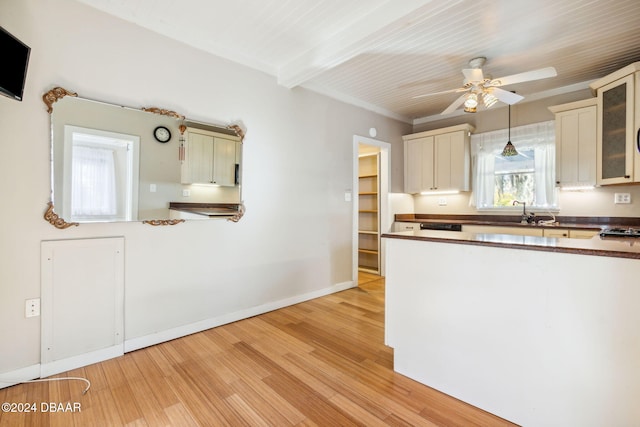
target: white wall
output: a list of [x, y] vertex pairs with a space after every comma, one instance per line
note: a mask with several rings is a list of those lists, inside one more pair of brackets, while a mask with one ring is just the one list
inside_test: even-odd
[[[119, 20], [71, 0], [0, 0], [0, 24], [32, 48], [24, 100], [20, 103], [0, 96], [0, 189], [3, 194], [0, 227], [0, 374], [40, 363], [40, 318], [24, 318], [25, 299], [40, 297], [40, 244], [41, 240], [117, 236], [125, 237], [125, 339], [129, 340], [320, 291], [352, 281], [351, 204], [344, 201], [344, 191], [352, 186], [352, 135], [366, 133], [375, 126], [379, 139], [392, 142], [392, 192], [402, 187], [402, 151], [400, 135], [410, 133], [410, 126], [299, 88], [291, 90], [278, 86], [274, 77], [223, 60]], [[195, 221], [172, 227], [153, 227], [139, 223], [89, 224], [58, 231], [42, 219], [50, 195], [49, 118], [40, 96], [54, 86], [62, 86], [85, 97], [134, 107], [157, 106], [181, 112], [193, 120], [221, 122], [242, 121], [248, 130], [244, 147], [244, 195], [247, 211], [240, 223], [221, 221]]]

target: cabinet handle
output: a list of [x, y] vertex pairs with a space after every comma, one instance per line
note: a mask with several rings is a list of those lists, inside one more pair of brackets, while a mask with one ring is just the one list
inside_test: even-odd
[[637, 132], [637, 136], [636, 143], [638, 152], [640, 153], [640, 127]]
[[629, 179], [630, 177], [630, 175], [625, 175], [624, 177], [625, 179]]

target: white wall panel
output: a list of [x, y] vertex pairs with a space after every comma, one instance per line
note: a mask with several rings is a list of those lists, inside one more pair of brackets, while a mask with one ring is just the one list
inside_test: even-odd
[[124, 324], [124, 237], [115, 238], [63, 240], [42, 242], [41, 263], [42, 285], [41, 303], [42, 311], [42, 332], [41, 357], [42, 377], [46, 376], [123, 354]]

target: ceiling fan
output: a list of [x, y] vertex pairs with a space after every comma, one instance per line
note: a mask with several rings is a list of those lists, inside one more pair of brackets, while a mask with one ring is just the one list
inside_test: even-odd
[[509, 91], [501, 89], [500, 87], [517, 83], [553, 77], [558, 75], [554, 67], [549, 67], [530, 71], [494, 79], [484, 75], [481, 68], [486, 62], [486, 57], [478, 57], [470, 60], [468, 65], [472, 68], [461, 70], [465, 78], [462, 87], [455, 89], [434, 93], [414, 96], [413, 99], [448, 93], [465, 92], [440, 114], [444, 115], [450, 114], [464, 104], [464, 111], [472, 113], [477, 111], [477, 108], [481, 100], [485, 108], [489, 108], [499, 101], [511, 105], [517, 103], [525, 97]]

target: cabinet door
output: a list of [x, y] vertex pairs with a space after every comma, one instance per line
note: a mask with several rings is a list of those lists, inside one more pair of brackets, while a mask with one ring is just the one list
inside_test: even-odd
[[573, 229], [569, 230], [569, 238], [589, 239], [593, 237], [598, 234], [599, 234], [599, 230], [586, 230]]
[[423, 138], [419, 138], [407, 141], [405, 145], [405, 192], [414, 194], [430, 190], [434, 188], [434, 172], [433, 168], [434, 160], [434, 138], [431, 136]]
[[592, 186], [596, 184], [596, 167], [597, 129], [596, 125], [597, 119], [597, 106], [590, 106], [569, 111], [560, 112], [556, 116], [556, 182], [560, 185], [569, 185]]
[[434, 189], [441, 190], [447, 190], [451, 189], [451, 139], [452, 133], [437, 135], [435, 137], [435, 153], [434, 176], [435, 174], [434, 183]]
[[223, 186], [234, 186], [235, 184], [236, 147], [236, 141], [216, 137], [214, 139], [212, 160], [213, 158], [213, 164], [212, 183]]
[[462, 225], [462, 231], [465, 232], [480, 234], [497, 234], [520, 235], [528, 236], [543, 237], [543, 229], [532, 226], [520, 227], [498, 226], [470, 225]]
[[469, 187], [469, 160], [468, 151], [466, 147], [465, 131], [457, 131], [435, 136], [435, 155], [436, 159], [435, 166], [435, 188], [442, 191], [451, 190], [468, 191]]
[[567, 229], [543, 229], [543, 237], [562, 238], [568, 238], [570, 235], [570, 231]]
[[634, 182], [633, 171], [634, 115], [634, 76], [630, 75], [624, 78], [620, 79], [598, 89], [598, 122], [599, 126], [597, 160], [597, 183], [601, 185]]
[[394, 231], [394, 232], [409, 231], [413, 231], [420, 230], [420, 225], [419, 223], [409, 222], [395, 222], [393, 227]]

